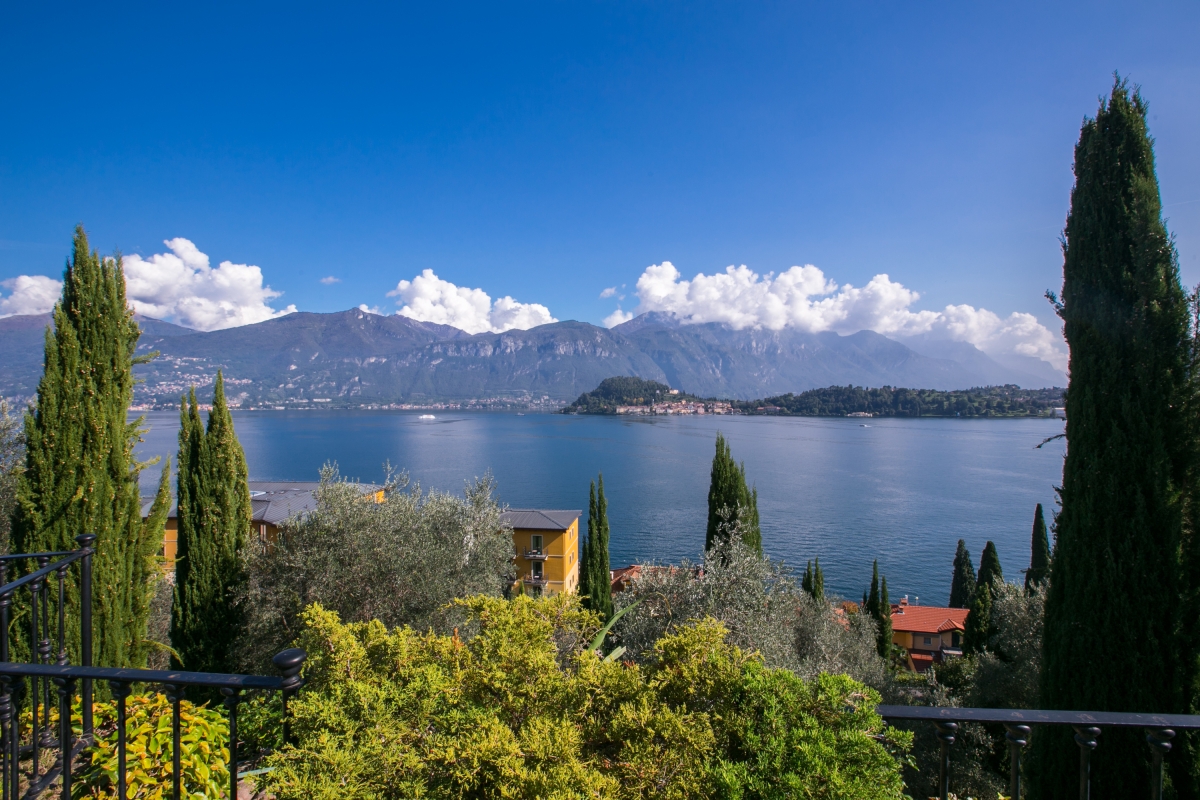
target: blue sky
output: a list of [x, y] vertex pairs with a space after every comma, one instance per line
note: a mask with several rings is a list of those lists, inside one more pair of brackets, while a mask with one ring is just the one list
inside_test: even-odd
[[395, 312], [397, 283], [429, 269], [445, 282], [547, 307], [555, 318], [600, 322], [618, 306], [636, 308], [635, 286], [647, 267], [670, 261], [684, 279], [743, 264], [759, 275], [813, 263], [827, 279], [861, 288], [880, 272], [920, 295], [910, 312], [965, 304], [1001, 315], [1024, 311], [1057, 329], [1042, 293], [1061, 284], [1059, 237], [1070, 195], [1072, 149], [1081, 123], [1119, 71], [1141, 86], [1150, 104], [1164, 202], [1188, 284], [1200, 282], [1200, 4], [901, 3], [575, 3], [122, 6], [26, 4], [6, 8], [0, 34], [0, 280], [23, 275], [60, 275], [73, 224], [82, 220], [98, 248], [151, 258], [176, 236], [189, 240], [213, 262], [256, 265], [280, 297], [261, 300], [275, 309], [333, 311], [362, 304]]

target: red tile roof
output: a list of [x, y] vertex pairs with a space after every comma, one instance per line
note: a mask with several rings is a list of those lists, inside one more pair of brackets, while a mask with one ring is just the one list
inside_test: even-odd
[[902, 604], [893, 604], [891, 615], [893, 630], [897, 632], [935, 634], [953, 630], [965, 630], [965, 623], [968, 613], [968, 609], [921, 606]]

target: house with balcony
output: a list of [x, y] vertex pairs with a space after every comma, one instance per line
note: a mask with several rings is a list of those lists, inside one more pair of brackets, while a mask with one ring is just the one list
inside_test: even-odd
[[891, 615], [894, 644], [906, 651], [908, 668], [917, 672], [925, 672], [936, 663], [941, 663], [948, 658], [962, 655], [962, 638], [968, 613], [968, 609], [928, 606], [910, 605], [906, 596], [899, 603], [891, 605]]
[[510, 509], [503, 513], [501, 520], [512, 528], [515, 553], [516, 580], [513, 585], [514, 590], [522, 590], [535, 595], [577, 592], [579, 582], [579, 537], [578, 522], [582, 512], [577, 510]]

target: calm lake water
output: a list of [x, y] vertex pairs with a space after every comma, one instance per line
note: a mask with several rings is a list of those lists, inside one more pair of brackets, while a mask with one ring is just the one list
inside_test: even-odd
[[[435, 420], [419, 420], [419, 412], [234, 412], [252, 479], [315, 480], [323, 462], [336, 461], [343, 475], [367, 481], [381, 480], [385, 461], [405, 470], [425, 487], [460, 492], [465, 482], [490, 470], [497, 479], [500, 500], [513, 507], [586, 509], [589, 481], [602, 471], [609, 504], [612, 566], [641, 561], [698, 558], [704, 543], [709, 472], [717, 430], [724, 433], [758, 491], [764, 550], [802, 570], [807, 559], [820, 557], [828, 591], [858, 599], [870, 581], [872, 559], [878, 559], [893, 599], [908, 593], [931, 605], [947, 601], [956, 541], [964, 537], [977, 564], [986, 540], [995, 540], [1006, 576], [1013, 581], [1028, 564], [1030, 530], [1036, 502], [1052, 510], [1065, 447], [1061, 439], [1036, 450], [1038, 442], [1063, 430], [1060, 420], [873, 419], [868, 421], [834, 418], [701, 417], [622, 418], [503, 413], [437, 412]], [[178, 413], [152, 411], [139, 456], [175, 455]], [[151, 490], [159, 471], [152, 467], [143, 484]]]

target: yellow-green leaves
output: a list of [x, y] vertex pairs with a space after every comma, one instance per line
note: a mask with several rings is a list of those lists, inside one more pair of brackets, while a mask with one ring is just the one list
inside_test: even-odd
[[459, 601], [469, 614], [468, 635], [439, 636], [375, 623], [342, 624], [335, 614], [314, 606], [307, 611], [300, 644], [309, 651], [308, 685], [291, 704], [298, 744], [271, 755], [262, 786], [281, 800], [305, 798], [396, 800], [403, 798], [809, 798], [900, 799], [903, 795], [899, 760], [909, 745], [906, 737], [886, 728], [874, 710], [879, 696], [845, 676], [825, 676], [807, 683], [788, 671], [768, 669], [757, 656], [728, 645], [724, 625], [711, 619], [685, 626], [658, 643], [655, 660], [644, 667], [604, 660], [587, 646], [600, 628], [600, 616], [581, 608], [576, 597], [557, 596], [538, 599], [477, 597]]
[[[162, 800], [171, 796], [173, 752], [173, 721], [171, 705], [165, 695], [133, 695], [126, 699], [127, 713], [127, 791], [129, 800]], [[183, 790], [180, 795], [190, 800], [202, 800], [227, 796], [229, 783], [228, 723], [222, 712], [182, 701], [181, 706], [181, 742], [180, 755]], [[97, 743], [87, 751], [90, 760], [71, 788], [73, 798], [115, 798], [118, 776], [118, 759], [116, 709], [114, 703], [99, 703], [95, 706]]]

